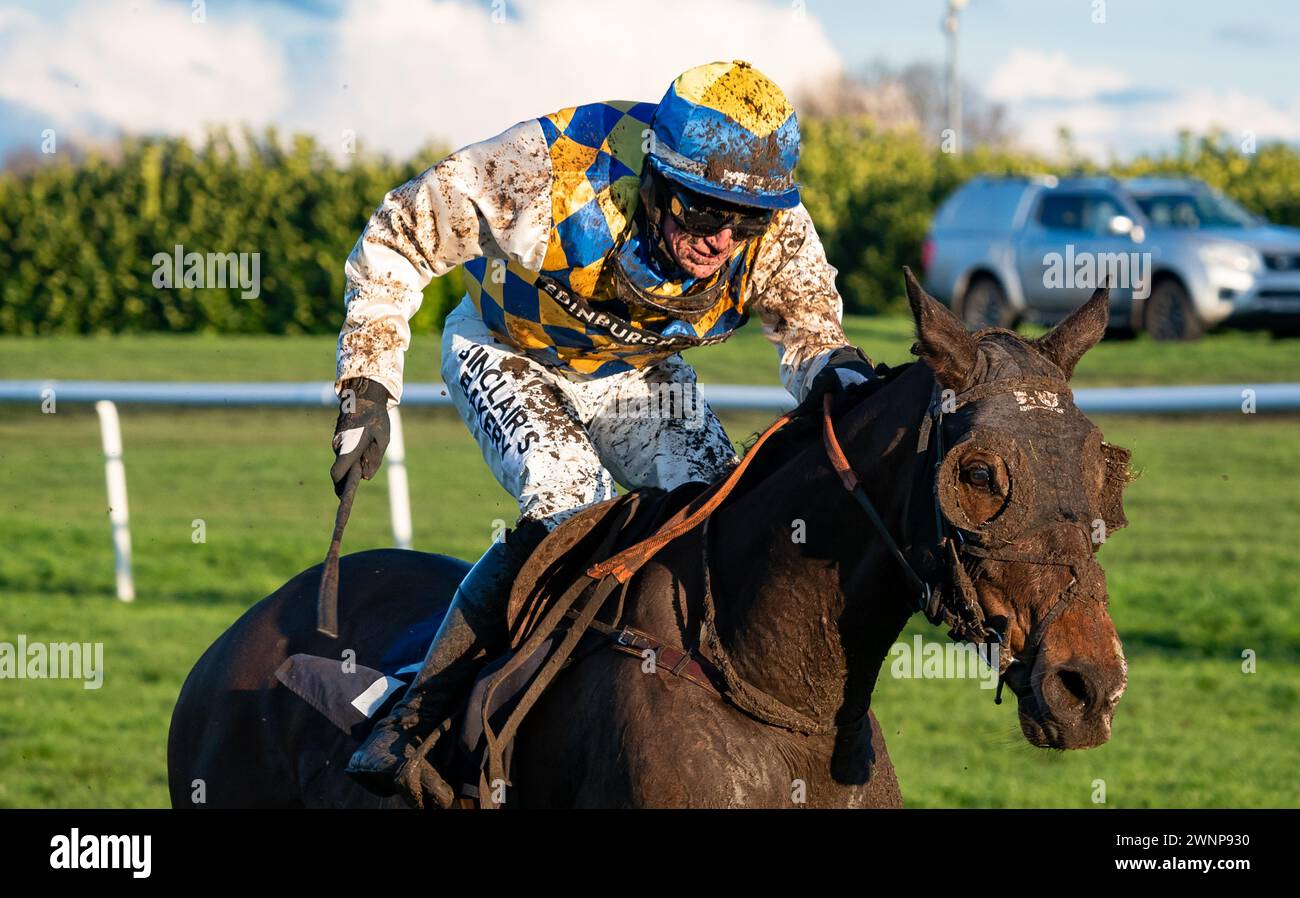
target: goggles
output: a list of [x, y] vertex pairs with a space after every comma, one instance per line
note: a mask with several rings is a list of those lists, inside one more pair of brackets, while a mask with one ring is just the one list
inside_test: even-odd
[[690, 235], [700, 237], [712, 235], [729, 228], [737, 240], [744, 240], [759, 236], [767, 230], [774, 216], [774, 210], [727, 203], [698, 193], [657, 174], [659, 194], [662, 198], [664, 211], [672, 217], [680, 227]]

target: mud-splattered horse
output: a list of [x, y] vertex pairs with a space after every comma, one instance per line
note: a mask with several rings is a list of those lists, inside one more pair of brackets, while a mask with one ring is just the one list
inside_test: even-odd
[[[1005, 682], [1016, 696], [1022, 730], [1033, 745], [1075, 749], [1103, 743], [1126, 680], [1125, 661], [1107, 609], [1104, 575], [1093, 556], [1093, 525], [1123, 526], [1119, 500], [1128, 460], [1072, 405], [1066, 384], [1079, 358], [1103, 336], [1108, 301], [1104, 291], [1036, 342], [996, 328], [971, 335], [908, 276], [908, 291], [917, 328], [919, 361], [837, 408], [833, 427], [868, 496], [907, 558], [901, 565], [832, 468], [814, 415], [776, 434], [708, 523], [664, 547], [631, 581], [625, 623], [704, 656], [725, 674], [728, 702], [681, 678], [649, 674], [624, 653], [598, 651], [559, 677], [518, 732], [510, 806], [712, 807], [787, 806], [800, 797], [810, 806], [899, 806], [900, 792], [869, 702], [883, 662], [918, 600], [906, 570], [915, 570], [938, 587], [930, 614], [965, 633], [1000, 639]], [[344, 733], [277, 682], [275, 670], [296, 652], [336, 658], [344, 646], [372, 666], [400, 633], [448, 598], [467, 565], [447, 557], [389, 550], [356, 554], [343, 559], [339, 640], [329, 641], [314, 631], [318, 569], [308, 570], [252, 608], [204, 654], [182, 689], [168, 744], [172, 800], [189, 807], [201, 780], [206, 806], [397, 806], [361, 791], [341, 771], [362, 733]], [[935, 400], [950, 403], [950, 414], [935, 416]]]

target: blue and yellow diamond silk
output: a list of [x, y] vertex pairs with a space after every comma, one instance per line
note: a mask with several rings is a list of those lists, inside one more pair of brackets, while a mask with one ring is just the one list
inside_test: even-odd
[[[552, 170], [552, 223], [541, 272], [533, 272], [504, 259], [479, 258], [464, 265], [466, 289], [487, 326], [499, 339], [545, 362], [591, 376], [603, 376], [652, 365], [697, 339], [723, 339], [746, 321], [743, 302], [758, 241], [740, 245], [732, 265], [725, 265], [719, 275], [728, 279], [711, 309], [689, 321], [634, 304], [625, 304], [618, 296], [608, 259], [621, 242], [639, 239], [632, 221], [640, 200], [641, 169], [650, 141], [650, 124], [657, 105], [632, 102], [602, 102], [568, 108], [538, 119], [548, 146]], [[572, 313], [538, 285], [539, 274], [545, 276], [584, 299], [592, 310], [608, 313], [640, 330], [668, 339], [653, 347]], [[696, 283], [661, 281], [653, 285], [654, 292], [663, 297], [680, 296]]]

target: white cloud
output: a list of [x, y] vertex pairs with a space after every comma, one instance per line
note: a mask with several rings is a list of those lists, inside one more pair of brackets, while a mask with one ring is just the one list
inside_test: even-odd
[[1300, 97], [1293, 101], [1289, 109], [1281, 108], [1267, 100], [1234, 90], [1217, 90], [1202, 88], [1182, 94], [1176, 101], [1150, 110], [1141, 123], [1143, 131], [1172, 133], [1184, 128], [1199, 132], [1220, 128], [1236, 136], [1248, 130], [1261, 137], [1300, 141]]
[[297, 119], [300, 126], [335, 135], [353, 128], [364, 141], [402, 154], [431, 137], [457, 146], [493, 135], [518, 121], [582, 102], [615, 99], [657, 101], [677, 72], [714, 59], [746, 58], [791, 93], [840, 71], [842, 63], [817, 19], [753, 0], [658, 0], [652, 4], [593, 4], [585, 0], [515, 0], [505, 5], [510, 17], [495, 21], [492, 4], [444, 0], [416, 8], [402, 0], [351, 0], [339, 22], [336, 53], [330, 69], [348, 89], [327, 91]]
[[[1127, 74], [1116, 69], [1078, 65], [1061, 52], [1046, 53], [1016, 47], [991, 74], [984, 88], [988, 97], [1006, 104], [1022, 145], [1037, 152], [1054, 156], [1060, 149], [1059, 129], [1068, 128], [1077, 151], [1102, 161], [1113, 154], [1124, 155], [1171, 145], [1179, 129], [1202, 133], [1218, 127], [1237, 139], [1248, 130], [1261, 139], [1300, 140], [1300, 98], [1289, 109], [1240, 91], [1201, 88], [1173, 93], [1155, 92], [1149, 94], [1133, 91], [1134, 84]], [[1131, 90], [1129, 97], [1107, 95]]]
[[583, 102], [606, 99], [657, 101], [677, 72], [714, 59], [746, 58], [793, 94], [841, 70], [842, 63], [816, 16], [758, 0], [657, 0], [653, 3], [597, 4], [584, 0], [512, 0], [501, 4], [475, 0], [349, 0], [333, 18], [259, 10], [256, 4], [207, 5], [207, 22], [191, 23], [189, 4], [142, 0], [127, 3], [85, 0], [38, 12], [0, 8], [0, 103], [74, 137], [109, 137], [126, 131], [200, 136], [210, 124], [268, 126], [315, 134], [330, 147], [340, 147], [342, 131], [352, 130], [367, 147], [403, 156], [429, 140], [457, 146], [493, 135], [520, 120]]
[[[659, 0], [598, 4], [589, 0], [349, 0], [331, 14], [245, 0], [207, 4], [207, 22], [191, 23], [190, 4], [171, 0], [67, 0], [58, 4], [0, 7], [0, 154], [17, 142], [39, 142], [35, 131], [49, 126], [72, 138], [107, 138], [123, 132], [157, 132], [197, 137], [212, 124], [280, 125], [282, 131], [308, 131], [336, 149], [345, 130], [352, 130], [367, 146], [402, 156], [432, 139], [455, 147], [497, 133], [514, 122], [577, 103], [601, 99], [657, 100], [676, 72], [712, 59], [747, 58], [795, 96], [844, 68], [816, 14], [817, 4], [792, 5], [760, 0]], [[1079, 150], [1097, 157], [1170, 145], [1178, 129], [1222, 127], [1235, 136], [1248, 130], [1265, 139], [1300, 140], [1300, 98], [1276, 103], [1226, 86], [1184, 87], [1148, 95], [1127, 71], [1059, 50], [1013, 47], [982, 85], [986, 96], [1007, 105], [1024, 145], [1054, 154], [1060, 126], [1069, 126]]]
[[0, 19], [0, 100], [22, 109], [75, 137], [102, 136], [116, 132], [158, 132], [199, 136], [208, 124], [245, 122], [258, 126], [271, 122], [288, 106], [290, 96], [280, 49], [254, 25], [209, 14], [207, 23], [192, 23], [189, 5], [165, 4], [151, 0], [136, 0], [130, 5], [87, 2], [66, 9], [63, 15], [51, 18], [9, 9]]
[[[1064, 107], [1041, 107], [1030, 109], [1013, 110], [1013, 119], [1016, 124], [1018, 142], [1029, 149], [1052, 157], [1061, 149], [1060, 130], [1067, 127], [1076, 151], [1086, 156], [1104, 160], [1112, 149], [1116, 149], [1115, 139], [1125, 133], [1123, 115], [1117, 110], [1099, 102], [1087, 102]], [[1171, 135], [1163, 134], [1162, 141]]]
[[1015, 48], [991, 74], [985, 87], [989, 99], [1009, 104], [1034, 100], [1076, 101], [1091, 98], [1105, 92], [1121, 90], [1131, 86], [1127, 75], [1108, 67], [1083, 65], [1071, 62], [1063, 51], [1047, 52], [1024, 48]]

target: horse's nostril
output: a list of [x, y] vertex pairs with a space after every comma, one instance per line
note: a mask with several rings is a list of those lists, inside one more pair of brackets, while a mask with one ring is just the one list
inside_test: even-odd
[[1068, 695], [1075, 699], [1080, 705], [1085, 706], [1090, 702], [1090, 694], [1087, 686], [1087, 682], [1083, 675], [1077, 671], [1061, 667], [1057, 672], [1058, 681]]

